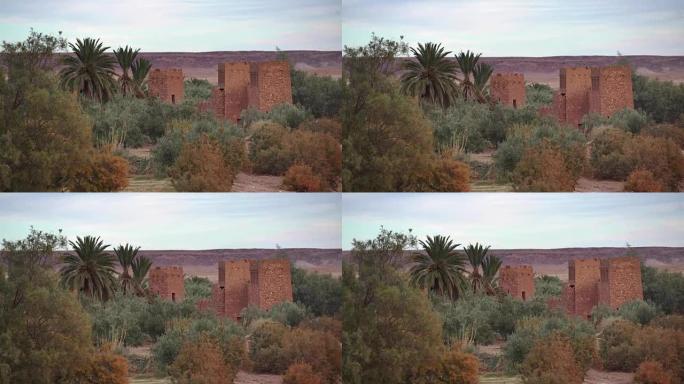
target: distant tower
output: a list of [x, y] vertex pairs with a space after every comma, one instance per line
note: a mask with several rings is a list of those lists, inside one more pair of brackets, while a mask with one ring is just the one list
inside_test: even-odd
[[493, 100], [507, 106], [510, 106], [514, 108], [523, 107], [526, 101], [526, 95], [524, 75], [520, 73], [495, 73], [490, 79], [490, 93]]
[[164, 102], [172, 104], [179, 104], [183, 101], [184, 93], [184, 79], [182, 69], [170, 68], [172, 69], [153, 69], [148, 76], [148, 86], [150, 96], [157, 97]]
[[520, 266], [511, 266], [507, 265], [499, 271], [499, 277], [500, 285], [504, 292], [512, 296], [513, 297], [524, 301], [533, 299], [535, 292], [533, 266], [526, 265]]
[[640, 260], [636, 257], [621, 257], [600, 260], [600, 272], [601, 280], [599, 284], [599, 304], [603, 304], [617, 310], [624, 303], [635, 300], [643, 300], [643, 288], [641, 276], [641, 267]]
[[182, 267], [170, 266], [172, 267], [156, 267], [150, 270], [149, 275], [150, 290], [154, 294], [158, 295], [164, 299], [179, 302], [184, 300], [184, 292], [185, 294], [183, 271]]
[[630, 67], [625, 65], [613, 65], [615, 66], [600, 67], [591, 69], [591, 83], [592, 83], [590, 95], [590, 113], [596, 113], [608, 118], [618, 111], [626, 108], [630, 109], [634, 109], [634, 102], [632, 86], [632, 72]]

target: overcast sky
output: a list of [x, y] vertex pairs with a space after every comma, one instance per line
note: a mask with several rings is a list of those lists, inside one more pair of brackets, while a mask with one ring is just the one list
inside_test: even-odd
[[373, 0], [343, 0], [343, 45], [358, 46], [368, 43], [372, 31], [383, 37], [398, 39], [402, 34], [413, 47], [418, 42], [441, 42], [450, 50], [456, 52], [468, 49], [482, 52], [484, 56], [543, 56], [566, 55], [615, 55], [618, 50], [623, 54], [684, 55], [684, 0], [451, 0]]
[[0, 40], [17, 41], [25, 39], [31, 27], [40, 32], [55, 34], [61, 30], [70, 41], [85, 37], [101, 38], [105, 44], [114, 48], [128, 44], [147, 52], [187, 52], [253, 50], [273, 50], [277, 46], [285, 50], [341, 50], [340, 13], [340, 0], [115, 0], [0, 0]]
[[114, 246], [127, 242], [145, 249], [169, 249], [274, 248], [278, 244], [285, 248], [340, 248], [340, 199], [337, 193], [312, 194], [306, 193], [185, 194], [179, 193], [157, 194], [148, 193], [90, 194], [58, 193], [36, 194], [2, 193], [0, 197], [0, 239], [15, 240], [25, 238], [32, 224], [36, 229], [55, 232], [61, 228], [69, 239], [87, 235], [101, 236], [106, 243]]
[[577, 193], [571, 194], [546, 193], [538, 194], [521, 193], [509, 194], [493, 193], [489, 194], [475, 193], [460, 194], [397, 193], [393, 194], [344, 194], [342, 203], [343, 221], [342, 248], [349, 249], [354, 238], [362, 240], [374, 238], [378, 233], [381, 225], [388, 229], [404, 232], [411, 228], [421, 240], [427, 235], [449, 235], [458, 243], [484, 243], [499, 249], [583, 247], [623, 247], [627, 243], [633, 246], [684, 246], [684, 194]]

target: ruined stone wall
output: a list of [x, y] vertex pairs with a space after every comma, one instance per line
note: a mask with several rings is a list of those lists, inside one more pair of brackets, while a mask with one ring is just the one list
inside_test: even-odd
[[249, 105], [254, 107], [263, 112], [268, 112], [276, 105], [284, 103], [292, 103], [292, 94], [291, 79], [289, 63], [286, 61], [271, 61], [265, 62], [252, 63], [252, 69], [256, 76], [251, 76], [250, 93], [252, 97]]
[[592, 87], [591, 78], [591, 69], [588, 67], [569, 67], [560, 69], [560, 96], [564, 96], [565, 112], [565, 118], [559, 120], [578, 127], [584, 115], [588, 114], [589, 108], [589, 93]]
[[241, 311], [248, 306], [248, 293], [250, 281], [250, 260], [232, 260], [219, 263], [219, 286], [224, 289], [224, 309], [223, 314], [237, 320]]
[[643, 287], [641, 277], [641, 266], [638, 257], [621, 257], [601, 260], [601, 281], [599, 285], [599, 303], [609, 306], [614, 309], [618, 309], [623, 304], [627, 302], [639, 299], [643, 300]]
[[578, 259], [569, 261], [569, 278], [568, 287], [572, 292], [568, 294], [574, 295], [574, 309], [571, 313], [585, 317], [589, 316], [592, 310], [598, 303], [598, 284], [600, 280], [600, 261], [597, 259]]
[[289, 260], [285, 259], [273, 259], [267, 260], [252, 261], [252, 280], [250, 285], [249, 300], [249, 304], [267, 310], [276, 304], [285, 301], [293, 301], [290, 264]]
[[233, 121], [237, 121], [242, 110], [246, 109], [248, 105], [248, 88], [250, 81], [250, 64], [246, 62], [227, 62], [218, 65], [219, 89], [223, 89], [224, 93], [224, 104], [223, 115], [219, 116]]
[[513, 297], [522, 300], [531, 300], [534, 296], [535, 289], [534, 284], [534, 275], [532, 266], [527, 265], [523, 266], [508, 266], [508, 265], [499, 271], [499, 278], [502, 289]]
[[154, 294], [158, 295], [164, 299], [175, 301], [183, 301], [185, 292], [184, 285], [183, 269], [180, 267], [173, 266], [171, 267], [156, 267], [150, 270], [149, 275], [150, 290]]
[[516, 108], [525, 106], [526, 99], [524, 75], [519, 73], [495, 73], [490, 79], [490, 93], [493, 99], [494, 100], [508, 106]]
[[634, 105], [632, 85], [631, 68], [627, 66], [616, 65], [607, 67], [593, 68], [591, 73], [592, 79], [592, 87], [590, 97], [590, 112], [600, 114], [605, 117], [609, 117], [618, 111], [626, 108], [633, 109]]
[[179, 104], [183, 101], [184, 95], [184, 78], [182, 69], [171, 68], [169, 69], [157, 69], [152, 70], [148, 76], [148, 91], [151, 96], [160, 98], [163, 102], [174, 104]]

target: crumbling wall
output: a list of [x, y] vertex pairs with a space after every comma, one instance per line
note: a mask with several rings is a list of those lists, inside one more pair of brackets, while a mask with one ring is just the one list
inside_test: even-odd
[[150, 291], [154, 294], [158, 295], [162, 298], [173, 301], [179, 302], [184, 300], [184, 295], [185, 293], [183, 271], [182, 267], [172, 266], [170, 267], [156, 267], [150, 270], [149, 277]]
[[250, 82], [250, 64], [246, 62], [226, 62], [218, 65], [218, 88], [223, 90], [224, 100], [224, 113], [221, 117], [234, 121], [238, 120], [242, 110], [247, 108], [248, 102], [248, 94], [247, 89]]
[[160, 69], [156, 68], [151, 71], [148, 76], [148, 92], [150, 96], [159, 98], [166, 103], [179, 104], [183, 101], [184, 95], [184, 78], [182, 69], [173, 68], [165, 69]]
[[232, 260], [219, 263], [219, 286], [224, 289], [224, 314], [234, 319], [239, 319], [241, 310], [248, 306], [248, 292], [250, 281], [250, 260]]
[[599, 285], [599, 303], [609, 306], [614, 309], [618, 309], [624, 303], [638, 299], [643, 300], [643, 291], [640, 260], [636, 257], [621, 257], [601, 260], [601, 281]]
[[592, 87], [590, 95], [590, 113], [597, 113], [605, 117], [609, 117], [618, 111], [626, 108], [633, 109], [634, 105], [631, 68], [626, 65], [615, 65], [606, 67], [592, 68]]
[[508, 266], [508, 265], [499, 271], [499, 277], [501, 288], [512, 297], [523, 300], [530, 300], [534, 298], [535, 287], [534, 284], [534, 275], [532, 266], [527, 265], [521, 266]]
[[495, 73], [490, 79], [490, 93], [493, 100], [514, 108], [522, 107], [525, 105], [526, 99], [524, 75], [519, 73]]
[[261, 62], [252, 64], [256, 73], [256, 79], [253, 78], [250, 87], [254, 89], [255, 99], [249, 104], [263, 112], [268, 112], [276, 105], [284, 103], [292, 104], [292, 94], [290, 68], [288, 61], [270, 61], [268, 62]]
[[569, 261], [569, 288], [574, 288], [574, 314], [581, 316], [589, 316], [594, 306], [596, 306], [598, 299], [597, 285], [600, 280], [600, 261], [597, 259], [578, 259]]
[[570, 124], [576, 127], [580, 127], [581, 119], [589, 112], [589, 93], [592, 87], [591, 80], [591, 69], [588, 67], [569, 67], [560, 69], [560, 95], [564, 98], [565, 108], [565, 118], [559, 120]]
[[293, 301], [290, 264], [289, 259], [273, 259], [267, 260], [252, 261], [252, 280], [250, 285], [249, 300], [249, 304], [266, 310], [270, 309], [273, 305], [286, 301]]

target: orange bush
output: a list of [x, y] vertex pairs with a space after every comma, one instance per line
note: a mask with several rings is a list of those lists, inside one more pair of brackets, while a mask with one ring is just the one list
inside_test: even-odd
[[673, 380], [671, 374], [665, 371], [661, 363], [654, 361], [644, 361], [639, 366], [634, 377], [634, 382], [640, 384], [672, 384]]
[[450, 351], [442, 355], [441, 359], [433, 361], [418, 369], [412, 381], [417, 384], [477, 384], [479, 381], [479, 361], [476, 356], [461, 350], [460, 346], [454, 346]]
[[545, 338], [537, 341], [525, 358], [520, 371], [525, 383], [532, 384], [581, 384], [583, 381], [584, 373], [576, 360], [571, 341], [570, 339], [563, 335], [557, 333]]
[[466, 192], [470, 190], [470, 169], [468, 165], [462, 162], [448, 158], [441, 158], [436, 160], [433, 164], [432, 177], [428, 191], [447, 192]]
[[305, 320], [300, 324], [300, 328], [304, 328], [318, 331], [327, 332], [335, 336], [339, 340], [341, 340], [342, 334], [342, 321], [327, 316], [323, 316]]
[[219, 144], [204, 135], [196, 141], [185, 143], [174, 165], [169, 172], [174, 186], [178, 191], [199, 192], [213, 192], [230, 191], [236, 173], [225, 160]]
[[336, 120], [328, 118], [320, 118], [318, 119], [308, 120], [302, 123], [297, 129], [312, 131], [310, 132], [324, 133], [328, 134], [335, 138], [336, 140], [341, 141], [342, 131], [342, 126], [340, 122]]
[[190, 341], [183, 344], [175, 360], [169, 369], [169, 373], [178, 384], [194, 384], [198, 383], [207, 384], [222, 384], [233, 381], [236, 373], [228, 367], [224, 361], [222, 351], [213, 339], [203, 335], [196, 341]]
[[514, 187], [517, 191], [540, 192], [548, 192], [573, 191], [580, 174], [575, 172], [567, 166], [564, 154], [559, 147], [546, 140], [537, 145], [529, 148], [525, 150], [520, 161], [517, 165], [513, 173], [513, 181]]
[[672, 140], [647, 136], [636, 136], [624, 145], [624, 155], [628, 158], [634, 169], [645, 169], [650, 171], [654, 176], [663, 186], [667, 191], [677, 191], [680, 182], [684, 176], [684, 158], [679, 147]]
[[340, 342], [332, 335], [326, 332], [323, 332], [299, 328], [295, 328], [284, 335], [282, 343], [284, 354], [289, 362], [301, 362], [309, 364], [316, 373], [323, 379], [323, 383], [335, 384], [341, 374], [341, 356], [342, 350]]
[[640, 169], [632, 172], [628, 177], [623, 190], [630, 192], [662, 192], [664, 189], [662, 183], [656, 179], [652, 172], [647, 170]]
[[283, 180], [283, 184], [287, 190], [299, 192], [318, 192], [322, 191], [322, 183], [320, 177], [314, 174], [310, 166], [306, 165], [293, 165], [286, 172]]
[[283, 384], [322, 384], [322, 380], [320, 376], [314, 372], [312, 368], [309, 364], [303, 363], [296, 363], [289, 366], [283, 378]]
[[341, 172], [342, 150], [340, 143], [331, 135], [324, 133], [318, 133], [302, 130], [296, 130], [285, 136], [283, 144], [283, 150], [284, 154], [282, 158], [290, 159], [292, 164], [304, 164], [310, 166], [314, 174], [318, 175], [322, 182], [322, 189], [335, 189], [339, 181]]
[[79, 192], [101, 192], [118, 191], [124, 189], [128, 184], [128, 174], [129, 170], [128, 163], [124, 158], [107, 153], [97, 153], [84, 165], [83, 169], [77, 171], [71, 183], [71, 190]]
[[108, 348], [104, 348], [88, 357], [87, 365], [80, 367], [77, 372], [73, 384], [128, 384], [128, 365], [127, 361], [124, 357], [114, 353]]

